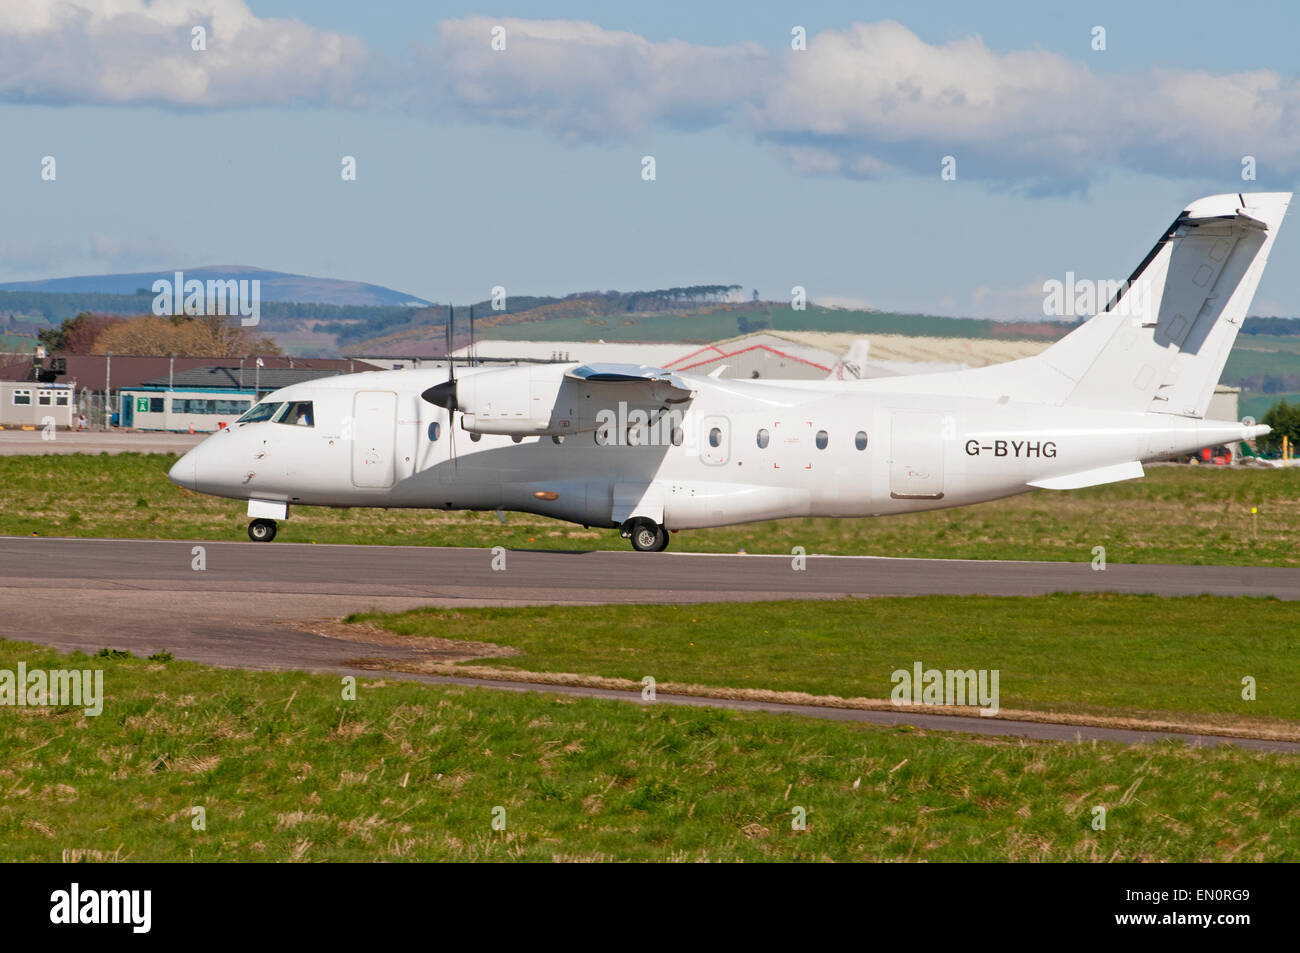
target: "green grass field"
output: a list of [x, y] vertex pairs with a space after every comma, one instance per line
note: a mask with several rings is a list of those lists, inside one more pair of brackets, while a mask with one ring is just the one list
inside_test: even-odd
[[[1295, 861], [1300, 858], [1300, 764], [1295, 756], [1250, 754], [1236, 749], [1006, 741], [714, 710], [653, 706], [362, 679], [354, 701], [343, 701], [339, 677], [219, 670], [188, 663], [68, 656], [27, 644], [0, 641], [0, 669], [102, 666], [107, 700], [98, 718], [67, 709], [0, 707], [0, 861], [102, 860], [747, 860]], [[1106, 808], [1106, 830], [1093, 830], [1094, 808]], [[797, 808], [806, 813], [805, 830], [792, 829]], [[204, 808], [205, 830], [196, 830], [195, 807]]]
[[[1300, 737], [1300, 606], [1269, 599], [1074, 594], [1023, 598], [961, 596], [695, 605], [442, 609], [354, 614], [348, 623], [369, 623], [399, 634], [491, 643], [519, 649], [522, 654], [485, 661], [493, 668], [578, 674], [725, 688], [748, 688], [887, 700], [893, 688], [891, 673], [921, 660], [927, 669], [999, 669], [1001, 708], [1053, 714], [1075, 713], [1222, 726], [1269, 725]], [[1255, 678], [1256, 700], [1242, 700], [1242, 678]]]
[[[1090, 562], [1094, 546], [1105, 546], [1109, 562], [1300, 566], [1300, 471], [1227, 470], [1207, 467], [1151, 467], [1143, 480], [1069, 492], [1039, 491], [979, 506], [876, 519], [794, 519], [678, 533], [670, 541], [674, 551], [787, 553], [801, 545], [808, 553]], [[6, 487], [0, 534], [244, 540], [248, 520], [242, 503], [194, 494], [166, 480], [174, 455], [0, 456], [0, 485]], [[613, 530], [587, 529], [541, 517], [509, 513], [503, 525], [494, 514], [300, 507], [280, 527], [280, 541], [328, 543], [368, 543], [558, 549], [625, 549], [629, 545]], [[1249, 509], [1259, 507], [1257, 535]]]

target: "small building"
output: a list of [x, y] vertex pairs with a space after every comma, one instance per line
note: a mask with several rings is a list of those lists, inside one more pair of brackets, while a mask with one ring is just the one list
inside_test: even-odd
[[74, 426], [75, 394], [75, 384], [7, 381], [0, 381], [0, 427], [20, 427], [24, 426], [45, 427], [52, 418], [55, 427], [68, 429]]
[[119, 418], [121, 427], [143, 430], [214, 432], [234, 422], [257, 401], [258, 393], [252, 390], [207, 389], [200, 387], [175, 387], [170, 389], [165, 385], [141, 385], [121, 389]]
[[[261, 397], [270, 392], [286, 386], [347, 372], [344, 366], [326, 367], [264, 367], [208, 366], [187, 369], [171, 375], [120, 388], [117, 392], [114, 408], [121, 426], [141, 430], [156, 430], [214, 432], [234, 422]], [[371, 366], [363, 365], [361, 370], [373, 370]]]

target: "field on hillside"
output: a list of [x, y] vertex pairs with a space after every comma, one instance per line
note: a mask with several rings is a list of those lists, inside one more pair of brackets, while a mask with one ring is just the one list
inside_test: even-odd
[[[676, 551], [786, 553], [801, 545], [808, 553], [1091, 562], [1094, 547], [1103, 546], [1109, 562], [1300, 566], [1300, 471], [1165, 466], [1150, 468], [1145, 479], [1072, 492], [1039, 491], [979, 506], [876, 519], [792, 519], [674, 534], [670, 546]], [[167, 482], [166, 473], [176, 458], [168, 454], [0, 456], [0, 485], [5, 486], [5, 506], [0, 515], [0, 535], [21, 535], [244, 540], [247, 521], [245, 504], [195, 494]], [[507, 514], [503, 524], [494, 513], [312, 508], [299, 507], [280, 526], [279, 540], [326, 543], [368, 543], [558, 549], [623, 549], [629, 545], [614, 530], [588, 529], [538, 516]]]
[[[22, 643], [0, 641], [0, 668], [100, 668], [107, 698], [97, 718], [66, 708], [0, 708], [0, 861], [655, 860], [1295, 861], [1300, 858], [1300, 774], [1297, 757], [1168, 743], [1130, 747], [1089, 743], [1031, 743], [734, 712], [361, 679], [347, 701], [338, 676], [220, 670], [174, 661], [70, 656]], [[1105, 830], [1092, 829], [1098, 806], [1106, 810]]]
[[[769, 302], [707, 306], [680, 311], [615, 313], [586, 316], [558, 316], [545, 319], [502, 322], [482, 331], [482, 337], [505, 340], [586, 340], [707, 343], [763, 328], [790, 331], [810, 330], [870, 334], [899, 334], [941, 337], [993, 337], [1013, 339], [1035, 338], [1053, 340], [1064, 332], [1064, 326], [1050, 323], [1010, 324], [988, 320], [818, 307], [810, 304], [804, 311]], [[413, 341], [441, 342], [441, 326], [401, 332], [368, 342], [364, 347], [389, 352]]]

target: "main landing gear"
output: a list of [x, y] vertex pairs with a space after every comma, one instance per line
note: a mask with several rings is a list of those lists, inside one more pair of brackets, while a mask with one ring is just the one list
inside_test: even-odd
[[251, 521], [248, 527], [248, 535], [253, 542], [270, 542], [275, 538], [277, 530], [277, 524], [275, 520], [262, 518], [258, 518]]
[[622, 535], [630, 540], [634, 549], [641, 552], [661, 552], [667, 548], [669, 541], [668, 531], [661, 525], [645, 518], [639, 518], [626, 522], [621, 529]]

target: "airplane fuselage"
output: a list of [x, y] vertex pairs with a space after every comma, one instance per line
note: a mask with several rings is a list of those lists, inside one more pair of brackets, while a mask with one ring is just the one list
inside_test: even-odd
[[603, 408], [612, 426], [558, 437], [474, 434], [452, 426], [451, 413], [420, 398], [423, 391], [441, 379], [435, 371], [406, 370], [341, 376], [286, 388], [266, 397], [265, 403], [310, 401], [314, 409], [311, 427], [273, 422], [241, 423], [219, 432], [191, 452], [172, 478], [206, 494], [295, 505], [403, 507], [531, 512], [592, 526], [614, 526], [644, 514], [675, 530], [799, 516], [869, 517], [964, 505], [1026, 492], [1036, 484], [1088, 485], [1068, 478], [1240, 438], [1240, 425], [1159, 415], [1037, 405], [990, 398], [900, 393], [872, 388], [872, 382], [802, 382], [732, 381], [683, 375], [696, 389], [684, 412], [667, 406], [644, 422], [626, 407]]

